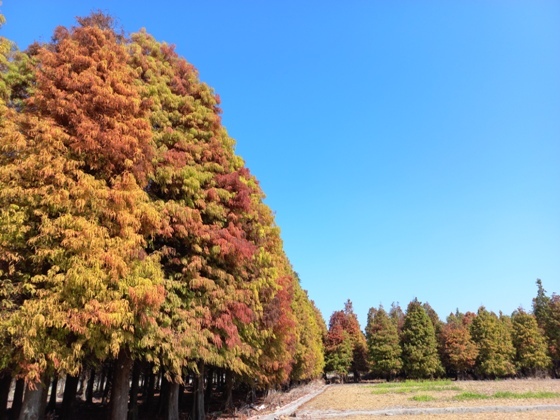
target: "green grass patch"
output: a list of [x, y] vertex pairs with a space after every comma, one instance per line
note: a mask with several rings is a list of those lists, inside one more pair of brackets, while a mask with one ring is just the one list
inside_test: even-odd
[[410, 398], [410, 400], [422, 402], [426, 402], [435, 400], [435, 397], [425, 394], [419, 394], [421, 395], [416, 395]]
[[508, 391], [501, 391], [495, 393], [491, 395], [482, 394], [474, 392], [464, 392], [454, 397], [455, 400], [462, 401], [468, 400], [487, 399], [530, 399], [539, 399], [556, 398], [560, 397], [560, 393], [544, 391], [536, 392], [523, 392], [519, 393]]
[[493, 396], [494, 398], [505, 399], [539, 399], [556, 398], [560, 397], [560, 393], [544, 391], [536, 392], [530, 392], [516, 393], [508, 391], [501, 392], [496, 392]]
[[474, 392], [463, 392], [454, 397], [455, 400], [462, 401], [470, 400], [483, 399], [487, 399], [491, 397], [487, 395]]
[[394, 382], [377, 384], [372, 386], [373, 390], [372, 393], [375, 394], [402, 393], [409, 393], [421, 391], [431, 391], [460, 390], [460, 387], [454, 386], [451, 380], [416, 381], [410, 380], [403, 382]]

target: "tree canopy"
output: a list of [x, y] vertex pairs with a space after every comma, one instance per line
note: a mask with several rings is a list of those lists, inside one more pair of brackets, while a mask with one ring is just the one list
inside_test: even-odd
[[[30, 389], [42, 388], [49, 376], [81, 374], [86, 368], [114, 360], [122, 368], [115, 370], [111, 400], [111, 418], [126, 418], [129, 375], [134, 363], [145, 363], [163, 372], [168, 381], [178, 386], [187, 375], [202, 375], [206, 366], [237, 374], [237, 379], [266, 388], [319, 377], [323, 367], [323, 320], [304, 290], [284, 251], [279, 229], [258, 182], [235, 151], [235, 144], [221, 123], [219, 99], [210, 87], [200, 81], [194, 66], [176, 54], [172, 46], [156, 41], [145, 29], [128, 37], [114, 29], [112, 17], [94, 12], [69, 28], [57, 27], [50, 43], [31, 45], [26, 52], [19, 52], [9, 40], [0, 39], [0, 336], [8, 345], [0, 353], [0, 373], [25, 378]], [[203, 402], [194, 416], [203, 418]]]

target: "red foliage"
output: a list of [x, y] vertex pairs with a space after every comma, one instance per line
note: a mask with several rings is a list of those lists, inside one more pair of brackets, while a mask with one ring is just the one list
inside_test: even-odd
[[132, 171], [138, 180], [145, 182], [147, 175], [151, 170], [151, 160], [154, 154], [150, 129], [146, 116], [146, 111], [136, 86], [134, 73], [127, 63], [128, 58], [126, 49], [112, 30], [108, 29], [99, 19], [83, 19], [84, 26], [70, 29], [58, 28], [55, 33], [53, 46], [41, 48], [37, 57], [39, 64], [36, 71], [37, 93], [28, 102], [44, 116], [50, 117], [65, 130], [69, 137], [69, 146], [91, 171], [108, 179], [125, 171]]

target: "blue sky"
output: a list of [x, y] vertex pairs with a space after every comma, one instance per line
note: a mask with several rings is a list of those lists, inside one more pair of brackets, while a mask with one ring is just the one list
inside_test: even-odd
[[281, 229], [286, 251], [304, 286], [327, 320], [351, 298], [363, 328], [369, 307], [399, 302], [404, 309], [414, 297], [430, 303], [443, 319], [455, 309], [476, 311], [481, 304], [494, 311], [510, 313], [520, 305], [529, 310], [539, 277], [549, 292], [560, 292], [560, 4], [556, 1], [241, 1], [146, 1], [4, 0], [0, 9], [8, 20], [0, 33], [24, 48], [34, 40], [48, 41], [56, 25], [73, 25], [75, 17], [100, 9], [114, 15], [127, 33], [145, 27], [156, 39], [175, 44], [178, 52], [198, 68], [201, 78], [222, 97], [223, 122], [237, 143], [237, 151], [260, 181]]

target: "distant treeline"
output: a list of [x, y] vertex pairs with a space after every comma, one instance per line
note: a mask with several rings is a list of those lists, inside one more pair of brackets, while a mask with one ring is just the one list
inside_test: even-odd
[[519, 308], [510, 315], [488, 311], [482, 305], [477, 312], [451, 313], [444, 323], [428, 303], [423, 304], [416, 299], [410, 302], [405, 313], [397, 303], [387, 311], [382, 306], [370, 309], [364, 335], [349, 300], [343, 310], [334, 312], [331, 316], [325, 346], [326, 371], [335, 372], [344, 380], [350, 372], [356, 381], [361, 375], [391, 380], [396, 378], [419, 379], [446, 377], [484, 379], [519, 377], [560, 376], [560, 296], [554, 293], [548, 296], [539, 278], [537, 294], [533, 300], [532, 313]]
[[[218, 96], [198, 78], [197, 70], [168, 45], [157, 41], [144, 30], [128, 36], [116, 29], [110, 16], [95, 12], [71, 28], [57, 27], [50, 43], [34, 44], [20, 52], [11, 41], [0, 37], [0, 343], [0, 418], [5, 418], [10, 388], [15, 390], [10, 416], [23, 419], [42, 419], [47, 408], [62, 419], [83, 417], [72, 412], [77, 390], [84, 391], [85, 400], [92, 404], [95, 391], [103, 403], [108, 402], [107, 417], [117, 420], [138, 418], [139, 395], [143, 412], [154, 418], [178, 419], [186, 385], [191, 390], [191, 418], [204, 420], [208, 397], [219, 395], [221, 410], [231, 408], [233, 390], [265, 390], [320, 377], [324, 367], [323, 338], [327, 328], [321, 315], [304, 290], [283, 249], [279, 230], [259, 184], [234, 149], [234, 141], [222, 126]], [[57, 380], [65, 384], [62, 407], [56, 405]], [[156, 387], [161, 396], [159, 415], [151, 405]]]

